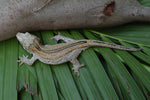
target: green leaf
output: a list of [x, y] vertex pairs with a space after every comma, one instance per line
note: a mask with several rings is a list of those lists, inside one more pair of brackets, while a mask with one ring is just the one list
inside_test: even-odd
[[[150, 34], [149, 23], [138, 23], [136, 22], [116, 27], [90, 30], [70, 30], [60, 31], [63, 35], [75, 39], [93, 39], [105, 41], [123, 45], [128, 47], [137, 48], [142, 48], [143, 50], [139, 52], [129, 52], [106, 48], [96, 47], [90, 48], [82, 52], [78, 58], [81, 64], [83, 63], [86, 65], [78, 71], [80, 71], [80, 77], [77, 77], [72, 70], [72, 65], [70, 62], [59, 65], [51, 65], [45, 64], [37, 60], [34, 65], [30, 66], [24, 63], [21, 67], [18, 66], [17, 59], [24, 54], [29, 55], [29, 53], [25, 51], [19, 43], [19, 47], [16, 39], [11, 39], [6, 41], [0, 42], [0, 100], [59, 100], [88, 100], [115, 100], [120, 99], [139, 100], [150, 99], [149, 92], [150, 94], [150, 80], [149, 76], [150, 72]], [[44, 31], [40, 32], [32, 33], [36, 35], [41, 39], [41, 44], [49, 44], [53, 45], [58, 43], [54, 40], [50, 40], [51, 36], [58, 34], [58, 31]], [[138, 0], [146, 6], [150, 6], [149, 0]]]
[[[34, 68], [24, 64], [21, 66], [20, 65], [18, 69], [17, 82], [17, 90], [20, 91], [24, 88], [30, 93], [35, 94], [33, 95], [37, 94], [37, 80], [36, 73]], [[19, 45], [19, 57], [23, 57], [21, 56], [26, 55], [24, 56], [29, 55], [26, 50], [23, 49], [21, 45]]]
[[5, 41], [0, 43], [0, 58], [1, 62], [0, 73], [1, 71], [0, 76], [0, 99], [3, 100], [16, 100], [17, 98], [16, 84], [17, 76], [17, 70], [18, 64], [16, 62], [18, 54], [18, 48], [14, 46], [14, 45], [18, 46], [17, 41], [16, 39], [10, 39], [9, 41]]
[[[99, 49], [99, 48], [95, 50], [99, 52], [100, 52], [108, 64], [108, 69], [112, 71], [110, 72], [113, 72], [115, 78], [116, 76], [117, 80], [118, 82], [119, 80], [119, 83], [121, 87], [120, 87], [122, 91], [122, 94], [124, 97], [128, 97], [126, 99], [138, 100], [139, 98], [139, 100], [144, 99], [144, 96], [140, 90], [137, 86], [135, 82], [134, 81], [125, 67], [118, 58], [116, 54], [111, 51], [111, 50], [107, 48], [103, 48]], [[110, 41], [106, 38], [102, 36], [103, 39], [108, 42], [112, 42]], [[123, 52], [122, 53], [122, 54], [127, 51], [114, 50], [117, 51]], [[115, 80], [116, 82], [116, 79]]]
[[21, 95], [19, 99], [22, 100], [32, 100], [32, 98], [30, 94], [24, 91], [21, 91], [20, 94]]
[[150, 27], [149, 29], [150, 24], [146, 24], [142, 23], [144, 24], [140, 23], [142, 24], [136, 23], [132, 24], [129, 24], [117, 27], [104, 29], [99, 29], [100, 34], [101, 33], [104, 33], [108, 35], [110, 36], [108, 37], [114, 36], [116, 38], [122, 39], [130, 41], [139, 43], [147, 45], [150, 45], [150, 36], [149, 31], [150, 33]]

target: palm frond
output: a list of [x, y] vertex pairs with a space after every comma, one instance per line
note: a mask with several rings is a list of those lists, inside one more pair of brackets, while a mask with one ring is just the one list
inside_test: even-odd
[[[93, 30], [89, 29], [81, 30], [75, 30], [61, 31], [62, 35], [72, 38], [76, 39], [76, 40], [85, 38], [89, 39], [100, 40], [123, 45], [128, 47], [137, 48], [143, 48], [143, 50], [138, 52], [130, 52], [112, 49], [108, 48], [104, 48], [96, 47], [90, 48], [82, 52], [78, 59], [79, 59], [80, 63], [84, 63], [86, 65], [80, 69], [80, 78], [77, 77], [72, 70], [72, 64], [68, 62], [60, 65], [48, 65], [38, 61], [32, 66], [25, 65], [24, 63], [20, 68], [17, 62], [18, 57], [24, 54], [29, 55], [22, 47], [15, 38], [6, 41], [0, 42], [0, 100], [59, 100], [97, 100], [117, 100], [122, 99], [141, 100], [150, 99], [150, 94], [149, 96], [150, 88], [150, 39], [150, 34], [149, 23], [134, 23], [130, 24], [127, 24], [119, 27], [102, 29], [97, 29]], [[39, 32], [33, 33], [42, 39], [41, 42], [44, 44], [57, 44], [56, 40], [50, 40], [51, 36], [52, 37], [59, 32], [57, 31], [43, 31]], [[138, 0], [143, 4], [149, 6], [150, 4], [149, 0]]]

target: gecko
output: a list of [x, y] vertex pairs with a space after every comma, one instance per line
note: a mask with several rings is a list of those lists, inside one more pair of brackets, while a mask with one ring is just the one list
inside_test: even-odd
[[23, 47], [26, 51], [33, 55], [31, 59], [28, 59], [28, 56], [19, 57], [19, 61], [18, 59], [17, 62], [20, 62], [20, 66], [24, 63], [29, 64], [27, 65], [32, 65], [36, 60], [40, 60], [42, 62], [47, 64], [54, 65], [61, 64], [69, 61], [73, 64], [73, 68], [72, 69], [77, 75], [78, 76], [80, 75], [79, 70], [85, 64], [80, 64], [80, 63], [77, 58], [82, 51], [90, 47], [96, 46], [101, 47], [105, 47], [110, 48], [123, 50], [130, 51], [138, 51], [142, 49], [140, 48], [130, 48], [123, 46], [115, 44], [102, 41], [96, 40], [90, 40], [86, 39], [80, 40], [75, 40], [71, 38], [66, 37], [60, 34], [60, 33], [51, 38], [52, 39], [56, 39], [57, 41], [62, 40], [67, 43], [62, 43], [54, 45], [41, 45], [40, 42], [40, 38], [27, 32], [26, 33], [22, 33], [18, 32], [16, 36], [18, 40]]

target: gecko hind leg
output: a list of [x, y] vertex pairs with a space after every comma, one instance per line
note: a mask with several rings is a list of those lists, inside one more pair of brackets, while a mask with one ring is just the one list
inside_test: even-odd
[[73, 59], [72, 61], [71, 59], [71, 64], [72, 62], [73, 66], [72, 70], [74, 70], [74, 73], [77, 74], [78, 78], [80, 76], [79, 69], [85, 65], [86, 64], [80, 64], [78, 60], [77, 59]]
[[62, 40], [66, 42], [70, 42], [75, 40], [70, 38], [69, 38], [62, 35], [61, 34], [62, 33], [58, 32], [59, 34], [54, 36], [55, 37], [50, 38], [53, 39], [58, 40], [56, 41]]

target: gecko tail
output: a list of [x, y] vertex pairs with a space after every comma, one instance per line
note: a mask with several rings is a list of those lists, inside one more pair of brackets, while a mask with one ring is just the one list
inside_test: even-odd
[[98, 46], [103, 47], [116, 49], [130, 51], [140, 51], [143, 49], [141, 48], [131, 48], [120, 45], [115, 44], [102, 41], [93, 40], [89, 40], [86, 42], [90, 45], [88, 46]]

